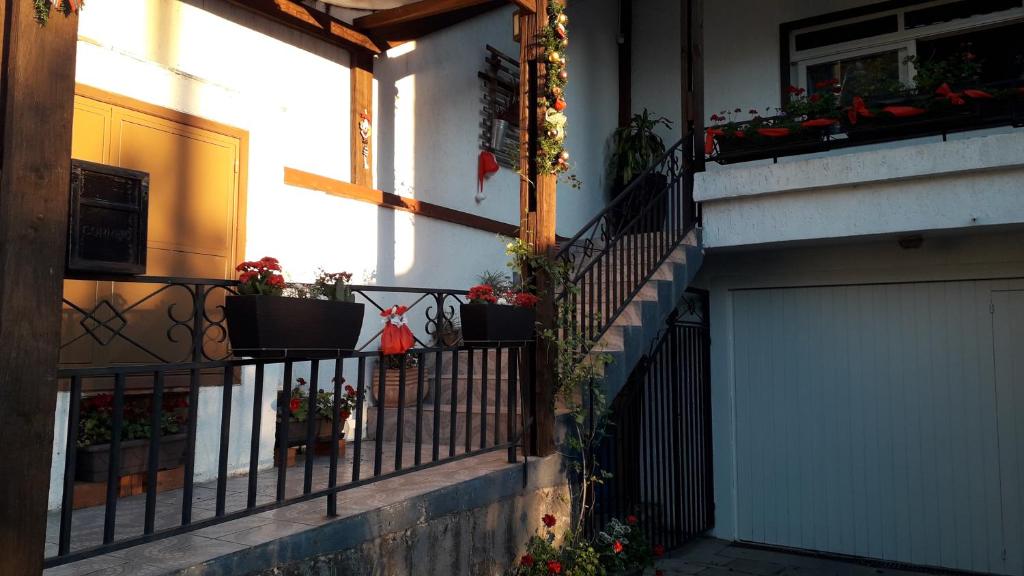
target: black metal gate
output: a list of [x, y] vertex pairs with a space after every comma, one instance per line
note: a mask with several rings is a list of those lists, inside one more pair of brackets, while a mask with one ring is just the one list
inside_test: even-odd
[[602, 469], [611, 473], [611, 477], [596, 488], [590, 530], [600, 529], [612, 518], [623, 520], [632, 513], [637, 516], [651, 542], [669, 549], [678, 547], [711, 528], [714, 523], [709, 362], [708, 309], [707, 293], [690, 289], [647, 355], [643, 357], [612, 404], [606, 436], [596, 449], [594, 456]]

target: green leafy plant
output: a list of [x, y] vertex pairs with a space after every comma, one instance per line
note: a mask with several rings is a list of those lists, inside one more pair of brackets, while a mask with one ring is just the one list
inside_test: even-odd
[[[308, 416], [308, 384], [304, 378], [296, 378], [298, 386], [293, 389], [291, 394], [289, 408], [290, 419], [299, 422], [305, 422]], [[352, 386], [346, 384], [342, 379], [344, 393], [338, 402], [338, 414], [341, 421], [347, 420], [362, 397]], [[329, 420], [333, 420], [334, 410], [334, 393], [318, 389], [315, 401], [317, 416]]]
[[399, 370], [418, 366], [418, 359], [415, 355], [409, 354], [390, 354], [381, 357], [386, 370]]
[[920, 93], [927, 94], [932, 94], [943, 84], [970, 84], [978, 82], [983, 68], [983, 64], [970, 49], [970, 45], [965, 45], [963, 51], [951, 55], [945, 58], [934, 58], [924, 59], [919, 56], [908, 56], [904, 61], [913, 65], [916, 71], [914, 82]]
[[641, 113], [633, 115], [628, 124], [615, 130], [612, 137], [612, 153], [610, 165], [612, 178], [621, 186], [626, 186], [665, 153], [666, 147], [664, 141], [655, 131], [659, 126], [670, 128], [673, 122], [664, 117], [655, 117], [645, 108]]
[[355, 298], [350, 286], [352, 274], [348, 272], [343, 272], [329, 273], [321, 269], [318, 271], [316, 279], [309, 289], [310, 295], [315, 298], [344, 302], [354, 302]]

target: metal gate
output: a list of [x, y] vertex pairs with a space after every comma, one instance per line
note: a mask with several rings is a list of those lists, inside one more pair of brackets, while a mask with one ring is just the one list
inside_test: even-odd
[[708, 301], [707, 292], [690, 289], [647, 354], [643, 357], [612, 404], [606, 436], [592, 454], [602, 469], [612, 475], [596, 488], [589, 530], [597, 531], [612, 518], [622, 519], [631, 514], [637, 515], [650, 541], [669, 549], [678, 547], [711, 528], [714, 523], [709, 362]]

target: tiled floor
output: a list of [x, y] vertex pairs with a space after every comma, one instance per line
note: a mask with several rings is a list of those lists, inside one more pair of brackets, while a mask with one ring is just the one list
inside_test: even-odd
[[[46, 576], [101, 574], [160, 574], [319, 525], [332, 520], [326, 516], [326, 497], [264, 512], [139, 546], [47, 570]], [[502, 450], [415, 472], [415, 478], [400, 476], [343, 491], [339, 498], [339, 514], [343, 517], [374, 509], [509, 466], [506, 452]], [[103, 538], [104, 506], [73, 511], [71, 551], [98, 546]], [[119, 498], [117, 506], [116, 540], [139, 536], [143, 530], [146, 496]], [[156, 499], [156, 531], [180, 525], [182, 493], [181, 489], [160, 493]], [[194, 522], [214, 517], [216, 507], [216, 485], [214, 481], [197, 484], [194, 489], [192, 516]], [[248, 476], [228, 478], [225, 495], [226, 513], [245, 509], [248, 493]], [[272, 502], [276, 495], [277, 469], [261, 471], [257, 478], [256, 505]], [[303, 492], [304, 465], [301, 458], [297, 465], [288, 469], [286, 492], [290, 498]], [[47, 556], [56, 555], [60, 521], [59, 513], [53, 512], [48, 517]], [[329, 460], [325, 457], [314, 460], [312, 490], [327, 487]], [[375, 444], [365, 441], [361, 454], [360, 474], [363, 479], [372, 477]], [[381, 473], [386, 474], [394, 470], [396, 443], [381, 443], [383, 455]], [[353, 451], [351, 445], [339, 469], [339, 482], [351, 481]], [[404, 444], [403, 467], [413, 466], [415, 444]], [[422, 462], [429, 462], [431, 455], [427, 446], [422, 452]]]
[[692, 543], [660, 560], [657, 567], [666, 576], [696, 575], [705, 576], [922, 576], [930, 573], [877, 567], [829, 559], [745, 547], [714, 539], [702, 539]]

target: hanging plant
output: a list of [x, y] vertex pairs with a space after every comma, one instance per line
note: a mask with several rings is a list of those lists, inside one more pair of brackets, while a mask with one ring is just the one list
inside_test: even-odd
[[48, 21], [51, 10], [54, 6], [66, 16], [72, 13], [77, 13], [84, 4], [84, 0], [33, 0], [36, 20], [41, 25], [45, 25]]
[[567, 119], [565, 112], [567, 105], [565, 98], [565, 88], [568, 80], [567, 63], [565, 51], [568, 46], [568, 18], [564, 11], [565, 5], [564, 0], [550, 0], [547, 9], [548, 22], [539, 35], [539, 41], [547, 67], [545, 95], [539, 102], [544, 121], [538, 137], [538, 162], [540, 170], [548, 174], [557, 174], [569, 170], [569, 154], [564, 147]]

